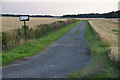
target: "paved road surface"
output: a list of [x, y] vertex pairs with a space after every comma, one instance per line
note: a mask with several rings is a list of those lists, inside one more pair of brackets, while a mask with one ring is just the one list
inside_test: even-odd
[[80, 22], [80, 23], [65, 35], [59, 39], [55, 42], [50, 45], [44, 50], [35, 56], [28, 59], [29, 60], [24, 59], [23, 61], [18, 61], [11, 64], [3, 67], [3, 78], [61, 78], [66, 77], [66, 76], [68, 73], [76, 71], [82, 68], [91, 62], [90, 51], [87, 43], [86, 42], [85, 32], [86, 30], [86, 22]]

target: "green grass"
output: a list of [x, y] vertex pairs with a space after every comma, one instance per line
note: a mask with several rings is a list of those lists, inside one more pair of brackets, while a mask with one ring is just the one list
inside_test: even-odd
[[113, 32], [117, 35], [119, 35], [120, 34], [118, 30], [112, 30], [112, 32]]
[[120, 32], [117, 30], [111, 30], [114, 32]]
[[118, 76], [118, 72], [117, 67], [113, 64], [115, 63], [110, 63], [112, 62], [108, 59], [108, 55], [110, 51], [109, 47], [111, 46], [107, 43], [105, 43], [101, 40], [96, 32], [94, 32], [89, 23], [87, 23], [87, 27], [86, 34], [87, 41], [90, 47], [92, 54], [92, 59], [93, 59], [92, 63], [80, 70], [76, 72], [72, 73], [68, 75], [70, 78], [117, 78]]
[[61, 29], [57, 31], [51, 32], [47, 35], [46, 35], [39, 39], [35, 42], [28, 43], [17, 46], [16, 47], [11, 49], [11, 50], [8, 51], [3, 53], [2, 58], [2, 65], [8, 64], [22, 58], [24, 58], [28, 56], [32, 56], [43, 50], [45, 47], [59, 38], [64, 35], [78, 24], [80, 21], [77, 21], [77, 22], [67, 26], [66, 27]]

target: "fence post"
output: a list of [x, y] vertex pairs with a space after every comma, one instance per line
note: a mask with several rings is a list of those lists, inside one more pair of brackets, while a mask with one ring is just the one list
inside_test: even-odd
[[26, 24], [24, 20], [24, 33], [25, 39], [25, 43], [27, 42], [27, 38], [26, 35], [27, 33], [26, 28]]

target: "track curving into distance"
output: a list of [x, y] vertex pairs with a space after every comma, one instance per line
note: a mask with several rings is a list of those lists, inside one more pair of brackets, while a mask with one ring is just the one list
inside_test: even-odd
[[85, 37], [86, 31], [86, 22], [82, 21], [75, 27], [65, 35], [63, 36], [59, 39], [47, 47], [41, 52], [40, 52], [36, 55], [32, 57], [27, 60], [18, 61], [11, 64], [7, 65], [3, 67], [3, 78], [60, 78], [67, 77], [66, 75], [70, 73], [78, 70], [82, 68], [91, 62], [91, 58], [90, 54], [91, 54], [89, 47], [86, 41], [86, 35]]

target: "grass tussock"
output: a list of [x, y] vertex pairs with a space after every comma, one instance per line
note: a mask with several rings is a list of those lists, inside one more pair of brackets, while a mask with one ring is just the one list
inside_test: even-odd
[[114, 32], [120, 32], [117, 30], [111, 30]]
[[113, 63], [109, 60], [108, 55], [110, 52], [110, 47], [109, 49], [110, 45], [107, 43], [105, 43], [102, 41], [101, 40], [97, 34], [98, 33], [94, 32], [89, 23], [87, 23], [87, 27], [86, 34], [87, 41], [90, 47], [92, 54], [92, 59], [93, 59], [92, 63], [85, 67], [81, 70], [70, 74], [68, 76], [72, 78], [118, 78], [118, 70], [114, 63]]

